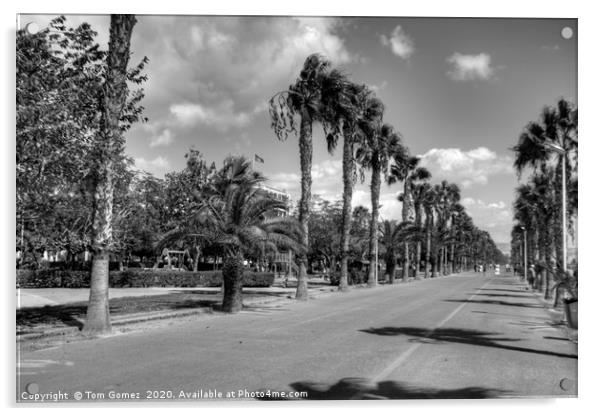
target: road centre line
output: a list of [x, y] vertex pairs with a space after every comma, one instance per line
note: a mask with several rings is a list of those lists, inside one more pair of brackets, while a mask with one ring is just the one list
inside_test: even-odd
[[[383, 370], [371, 379], [371, 383], [376, 383], [384, 379], [400, 366], [419, 348], [424, 344], [420, 343], [417, 343], [401, 354], [388, 366]], [[491, 282], [487, 281], [482, 287], [467, 300], [460, 305], [426, 334], [423, 338], [427, 338], [431, 335], [438, 329], [444, 325], [454, 317], [458, 313], [475, 297], [479, 295], [482, 290]]]

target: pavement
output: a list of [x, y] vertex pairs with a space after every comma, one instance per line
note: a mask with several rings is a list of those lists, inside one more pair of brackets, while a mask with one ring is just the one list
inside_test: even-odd
[[291, 399], [383, 399], [530, 397], [577, 396], [577, 344], [568, 339], [563, 328], [529, 290], [514, 277], [508, 275], [484, 277], [480, 274], [467, 273], [446, 277], [334, 294], [309, 301], [251, 307], [236, 315], [216, 313], [179, 321], [148, 331], [131, 332], [71, 343], [39, 351], [18, 351], [17, 382], [17, 401], [30, 402], [32, 392], [65, 394], [59, 400], [150, 400], [272, 399], [285, 397]]
[[[90, 292], [89, 288], [74, 289], [66, 288], [18, 288], [16, 294], [16, 309], [35, 307], [52, 306], [88, 301]], [[148, 287], [146, 288], [109, 288], [109, 299], [128, 297], [154, 296], [186, 291], [193, 291], [197, 292], [200, 290], [209, 294], [221, 292], [221, 287], [193, 287], [189, 288], [177, 287]], [[244, 287], [242, 293], [251, 294], [263, 293], [270, 294], [295, 294], [296, 288], [292, 287], [283, 287], [282, 282], [275, 282], [273, 286], [264, 288]], [[321, 284], [322, 286], [326, 283], [321, 279], [311, 279], [310, 284], [316, 285]]]

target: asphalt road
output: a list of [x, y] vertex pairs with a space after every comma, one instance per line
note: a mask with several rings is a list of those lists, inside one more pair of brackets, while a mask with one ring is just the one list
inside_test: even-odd
[[135, 398], [179, 398], [221, 394], [223, 398], [274, 398], [274, 392], [292, 392], [291, 399], [307, 393], [310, 399], [410, 398], [457, 398], [575, 396], [577, 392], [577, 345], [566, 339], [562, 330], [553, 325], [547, 312], [515, 277], [504, 275], [494, 277], [471, 273], [372, 289], [360, 289], [343, 294], [338, 293], [304, 303], [291, 303], [269, 308], [249, 309], [237, 315], [215, 315], [146, 332], [136, 332], [64, 345], [60, 347], [21, 354], [18, 358], [17, 400], [24, 401], [28, 392], [66, 393], [71, 401], [75, 392], [81, 392], [85, 401], [93, 398], [109, 400], [126, 392]]

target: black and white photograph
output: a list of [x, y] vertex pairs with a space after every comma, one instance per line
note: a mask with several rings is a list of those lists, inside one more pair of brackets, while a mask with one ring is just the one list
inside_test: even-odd
[[157, 403], [162, 405], [249, 402], [470, 399], [541, 399], [578, 397], [578, 17], [567, 8], [564, 17], [346, 15], [78, 14], [57, 7], [56, 13], [20, 13], [15, 17], [16, 101], [14, 241], [16, 312], [16, 405]]

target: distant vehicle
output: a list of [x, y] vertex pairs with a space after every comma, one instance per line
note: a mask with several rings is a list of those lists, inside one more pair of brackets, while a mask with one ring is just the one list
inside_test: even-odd
[[496, 263], [494, 271], [494, 275], [499, 275], [500, 273], [500, 266], [501, 265], [497, 264]]

